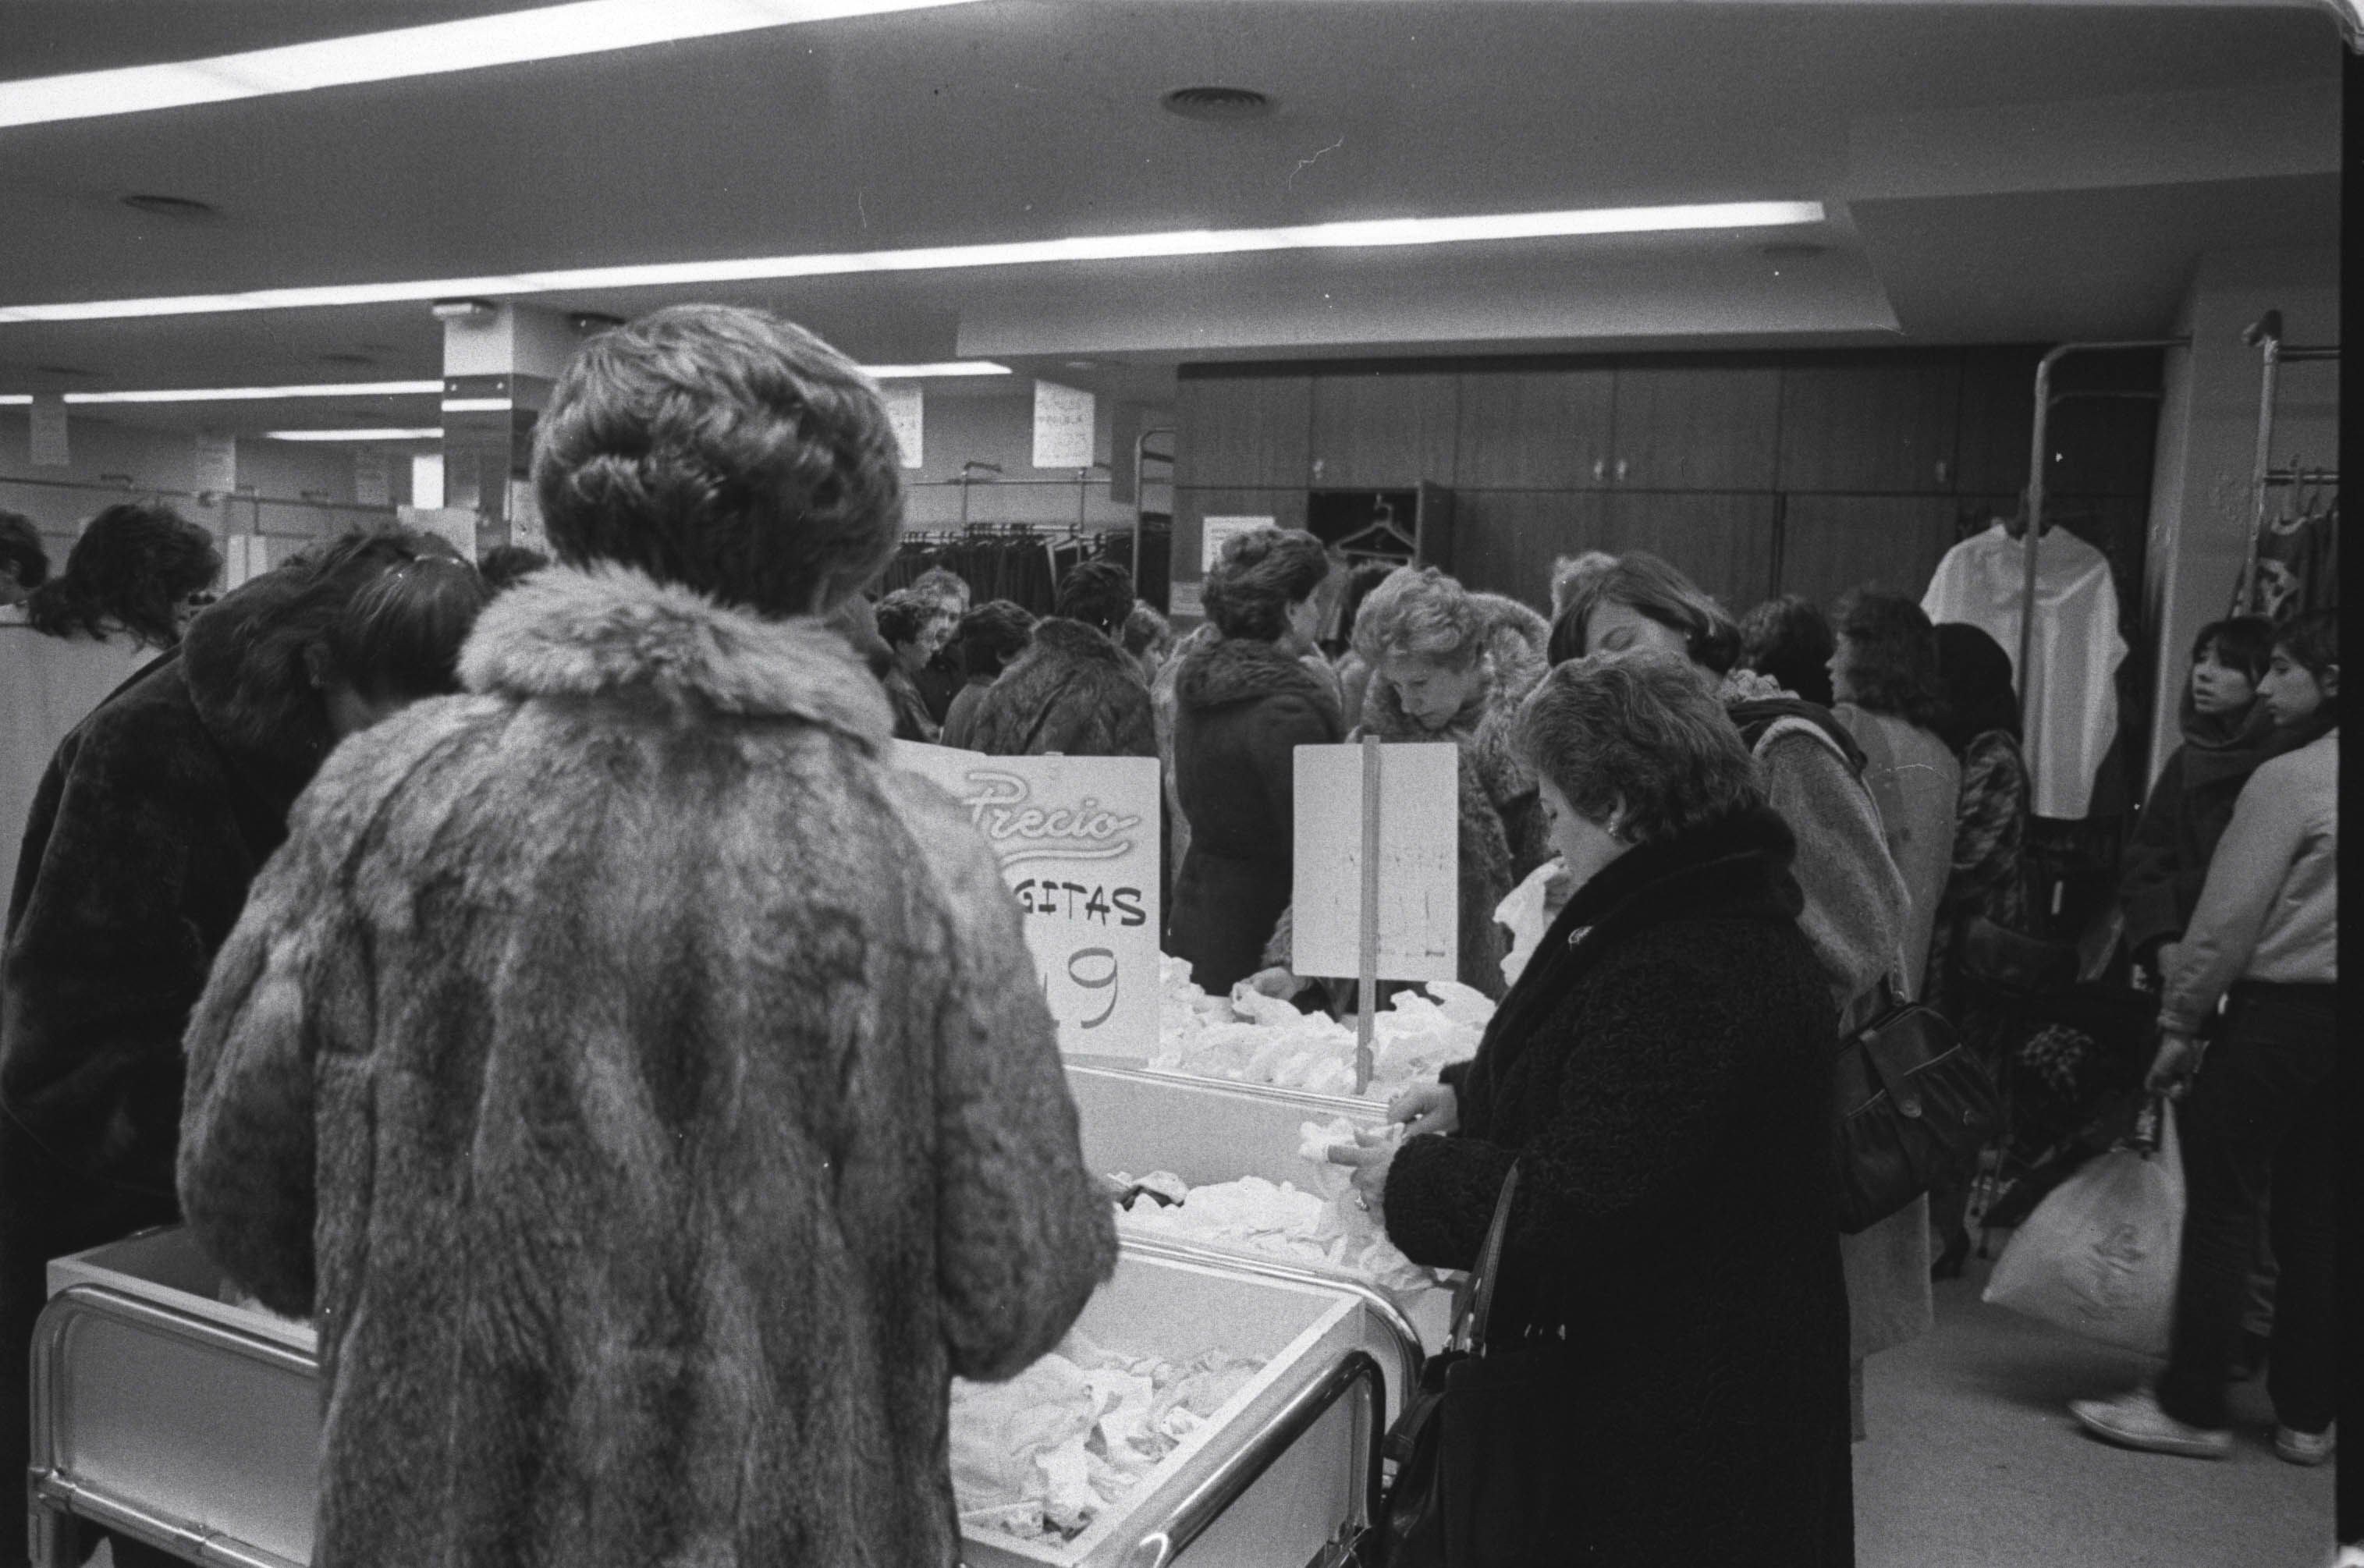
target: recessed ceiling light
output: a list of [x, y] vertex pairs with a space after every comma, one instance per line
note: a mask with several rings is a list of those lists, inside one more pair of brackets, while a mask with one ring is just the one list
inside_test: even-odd
[[1273, 100], [1266, 95], [1251, 89], [1216, 85], [1199, 85], [1176, 89], [1163, 95], [1161, 106], [1168, 112], [1183, 117], [1204, 121], [1232, 122], [1268, 117], [1274, 107]]
[[382, 382], [338, 384], [306, 384], [278, 386], [191, 388], [65, 393], [62, 401], [71, 404], [156, 404], [247, 401], [345, 396], [429, 395], [441, 392], [440, 381], [387, 381]]
[[1089, 370], [1097, 368], [1097, 361], [1086, 359], [1076, 359], [1063, 361], [1065, 368], [1078, 370]]
[[369, 428], [348, 429], [282, 429], [263, 432], [267, 439], [288, 441], [344, 442], [426, 440], [440, 439], [442, 432], [440, 428]]
[[1369, 249], [1539, 239], [1806, 226], [1824, 220], [1820, 202], [1744, 203], [1358, 220], [1279, 228], [1184, 230], [897, 250], [574, 269], [485, 277], [265, 289], [234, 293], [0, 306], [0, 323], [107, 319], [437, 300], [463, 295], [513, 296], [597, 289], [661, 287], [728, 282], [1313, 250]]
[[80, 119], [556, 59], [798, 24], [943, 6], [968, 0], [672, 0], [660, 6], [642, 0], [579, 1], [219, 56], [0, 83], [0, 127]]
[[903, 364], [864, 365], [858, 368], [875, 380], [1007, 375], [1012, 373], [1009, 367], [988, 361]]
[[218, 209], [206, 203], [189, 198], [156, 194], [136, 194], [121, 197], [121, 205], [147, 215], [179, 220], [195, 220], [218, 217]]

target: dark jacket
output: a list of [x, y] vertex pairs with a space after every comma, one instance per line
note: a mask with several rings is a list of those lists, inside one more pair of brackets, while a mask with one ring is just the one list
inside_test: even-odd
[[193, 1021], [179, 1188], [199, 1241], [272, 1309], [317, 1318], [325, 1398], [315, 1565], [951, 1565], [958, 1547], [946, 1441], [949, 1378], [1008, 1378], [1055, 1344], [1115, 1262], [1112, 1214], [1079, 1155], [1076, 1118], [1014, 905], [984, 840], [942, 791], [883, 762], [889, 718], [876, 684], [815, 621], [769, 622], [628, 572], [548, 569], [487, 608], [462, 660], [470, 695], [423, 703], [345, 744], [299, 803], [286, 846], [263, 872]]
[[990, 755], [1157, 756], [1155, 730], [1149, 692], [1138, 668], [1110, 638], [1079, 621], [1051, 617], [1035, 625], [1029, 647], [1010, 662], [979, 702], [971, 724], [969, 747]]
[[[0, 987], [0, 1410], [25, 1410], [28, 1345], [45, 1296], [44, 1261], [178, 1218], [173, 1184], [184, 1081], [182, 1033], [258, 871], [285, 835], [288, 808], [334, 742], [320, 702], [301, 672], [270, 667], [256, 639], [299, 580], [276, 572], [253, 580], [197, 617], [181, 646], [99, 706], [61, 743], [37, 789], [7, 915]], [[21, 1418], [0, 1424], [0, 1473], [24, 1474], [28, 1427]]]
[[1788, 869], [1794, 841], [1777, 814], [1752, 810], [1622, 855], [1573, 895], [1490, 1024], [1475, 1058], [1442, 1074], [1458, 1086], [1459, 1130], [1409, 1140], [1395, 1157], [1383, 1196], [1388, 1235], [1417, 1262], [1464, 1269], [1474, 1262], [1504, 1175], [1515, 1159], [1522, 1168], [1496, 1309], [1495, 1337], [1565, 1328], [1571, 1351], [1559, 1386], [1537, 1391], [1564, 1409], [1576, 1456], [1564, 1490], [1567, 1533], [1558, 1560], [1638, 1567], [1733, 1560], [1807, 1568], [1852, 1563], [1847, 1311], [1830, 1187], [1834, 1013], [1827, 978], [1795, 920], [1803, 899]]
[[948, 647], [933, 656], [911, 678], [931, 719], [940, 727], [947, 721], [950, 705], [965, 682], [965, 675], [958, 661], [956, 647]]
[[1341, 742], [1344, 733], [1336, 697], [1329, 684], [1271, 641], [1221, 639], [1188, 655], [1176, 674], [1173, 773], [1176, 797], [1190, 825], [1190, 844], [1176, 876], [1165, 951], [1192, 963], [1195, 983], [1219, 995], [1259, 968], [1266, 942], [1292, 896], [1295, 746]]
[[2128, 952], [2142, 955], [2146, 947], [2180, 937], [2196, 907], [2217, 842], [2228, 826], [2243, 785], [2261, 762], [2308, 743], [2325, 730], [2327, 723], [2277, 728], [2263, 701], [2254, 703], [2240, 724], [2230, 725], [2198, 713], [2187, 682], [2179, 710], [2184, 739], [2154, 784], [2121, 859], [2119, 896], [2125, 921], [2124, 942]]
[[948, 706], [939, 743], [947, 747], [972, 750], [976, 712], [985, 694], [993, 685], [993, 677], [970, 676], [953, 695]]
[[898, 662], [886, 670], [879, 680], [890, 705], [894, 740], [937, 744], [941, 734], [940, 727], [931, 715], [911, 674]]

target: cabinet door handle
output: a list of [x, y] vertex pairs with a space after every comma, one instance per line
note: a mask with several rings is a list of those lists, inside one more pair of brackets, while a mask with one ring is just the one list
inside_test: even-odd
[[1627, 478], [1629, 467], [1628, 460], [1621, 457], [1615, 463], [1615, 477], [1617, 481], [1622, 482]]
[[1936, 461], [1935, 467], [1936, 482], [1941, 485], [1949, 482], [1950, 474], [1950, 463], [1946, 460], [1941, 459]]
[[1607, 460], [1596, 458], [1591, 466], [1591, 473], [1593, 480], [1598, 484], [1606, 478]]

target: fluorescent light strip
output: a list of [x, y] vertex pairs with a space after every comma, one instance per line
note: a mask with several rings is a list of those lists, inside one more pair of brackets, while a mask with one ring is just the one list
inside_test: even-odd
[[1519, 239], [1803, 226], [1823, 222], [1825, 211], [1818, 202], [1765, 202], [1350, 221], [1284, 228], [1175, 231], [901, 250], [575, 269], [499, 276], [256, 290], [239, 293], [0, 306], [0, 323], [108, 319], [422, 301], [452, 296], [515, 296], [569, 291], [686, 285], [711, 283], [1310, 250], [1388, 248]]
[[342, 441], [405, 441], [440, 439], [443, 433], [440, 428], [375, 428], [346, 429], [295, 429], [265, 431], [267, 439], [288, 441], [338, 442]]
[[0, 128], [89, 118], [563, 58], [800, 24], [938, 7], [968, 0], [582, 0], [573, 3], [199, 59], [0, 83]]
[[65, 393], [62, 400], [69, 404], [137, 404], [278, 400], [291, 398], [435, 394], [443, 389], [441, 381], [396, 381], [389, 382], [339, 384], [307, 384], [279, 386], [146, 390]]
[[477, 397], [470, 398], [444, 399], [440, 406], [442, 413], [507, 411], [513, 408], [513, 400], [507, 397]]
[[976, 361], [891, 365], [866, 365], [858, 367], [875, 380], [1009, 375], [1013, 373], [1009, 366], [987, 361]]

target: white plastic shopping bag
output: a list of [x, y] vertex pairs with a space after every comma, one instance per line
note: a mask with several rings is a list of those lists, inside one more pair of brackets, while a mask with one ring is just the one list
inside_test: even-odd
[[2151, 1154], [2134, 1149], [2114, 1149], [2093, 1159], [2045, 1197], [2013, 1236], [1992, 1271], [1983, 1299], [2125, 1350], [2162, 1357], [2168, 1350], [2186, 1198], [2172, 1105], [2163, 1110], [2159, 1149]]

